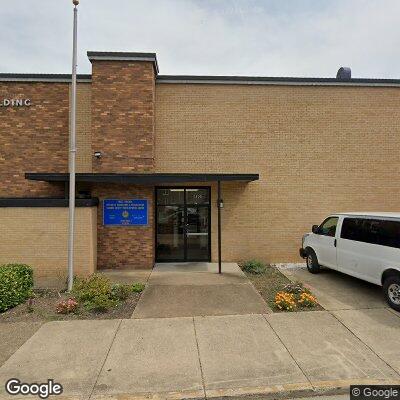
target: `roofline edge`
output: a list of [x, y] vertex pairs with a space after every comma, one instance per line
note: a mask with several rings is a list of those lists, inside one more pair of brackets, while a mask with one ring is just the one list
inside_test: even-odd
[[[256, 77], [224, 76], [196, 76], [158, 75], [156, 78], [156, 84], [192, 84], [237, 85], [265, 85], [298, 86], [349, 86], [372, 87], [400, 87], [400, 79], [388, 79], [354, 78], [349, 81], [341, 81], [334, 78], [294, 78]], [[0, 73], [0, 82], [16, 82], [27, 83], [31, 82], [56, 83], [72, 83], [71, 75], [67, 74], [41, 74], [7, 73]], [[77, 79], [77, 83], [92, 83], [92, 74], [78, 74]]]
[[356, 78], [349, 81], [341, 81], [334, 78], [287, 78], [245, 77], [235, 76], [231, 77], [205, 76], [175, 76], [161, 75], [157, 77], [156, 83], [165, 84], [215, 84], [230, 85], [269, 85], [292, 86], [354, 86], [377, 87], [400, 87], [400, 80], [390, 79], [385, 80], [383, 79], [368, 79]]
[[135, 61], [152, 62], [157, 76], [159, 72], [159, 68], [156, 53], [150, 53], [128, 52], [111, 52], [91, 51], [87, 51], [87, 56], [90, 62], [95, 61]]
[[[60, 83], [71, 83], [72, 79], [71, 75], [67, 74], [35, 74], [13, 73], [0, 73], [0, 82], [37, 82]], [[78, 74], [77, 79], [77, 83], [91, 83], [92, 79], [91, 74]]]

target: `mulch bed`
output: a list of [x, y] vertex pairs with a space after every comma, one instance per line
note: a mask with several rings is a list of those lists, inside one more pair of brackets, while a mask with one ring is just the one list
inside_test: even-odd
[[[271, 309], [275, 312], [288, 312], [280, 310], [276, 307], [275, 308], [274, 300], [276, 293], [284, 288], [284, 286], [292, 282], [283, 274], [275, 267], [268, 266], [264, 274], [253, 274], [245, 272], [246, 275], [253, 285], [263, 298]], [[319, 311], [324, 309], [319, 304], [314, 307], [306, 307], [298, 306], [295, 311]]]
[[131, 318], [133, 312], [140, 298], [141, 293], [132, 293], [127, 300], [122, 302], [116, 307], [105, 312], [99, 313], [89, 312], [81, 307], [75, 314], [58, 314], [56, 311], [56, 304], [61, 300], [69, 299], [67, 293], [60, 293], [56, 291], [47, 290], [45, 291], [35, 291], [35, 296], [31, 308], [28, 302], [19, 305], [3, 313], [0, 313], [0, 323], [5, 322], [34, 322], [45, 321], [95, 319], [127, 319]]

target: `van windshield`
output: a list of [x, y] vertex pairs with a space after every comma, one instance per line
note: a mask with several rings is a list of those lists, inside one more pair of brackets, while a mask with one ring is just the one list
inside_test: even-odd
[[326, 236], [330, 236], [334, 237], [336, 232], [336, 229], [338, 221], [338, 217], [329, 217], [322, 223], [318, 229], [318, 234]]

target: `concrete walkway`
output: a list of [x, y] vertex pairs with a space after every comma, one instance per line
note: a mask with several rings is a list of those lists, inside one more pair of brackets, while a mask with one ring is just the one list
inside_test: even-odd
[[149, 277], [146, 288], [133, 314], [133, 318], [150, 318], [183, 317], [223, 315], [260, 314], [272, 312], [236, 263], [223, 263], [222, 268], [223, 274], [218, 274], [218, 267], [216, 263], [164, 263], [156, 264]]
[[151, 269], [133, 270], [104, 269], [96, 272], [105, 276], [110, 279], [114, 283], [129, 284], [136, 283], [145, 283], [147, 282], [152, 271]]
[[293, 397], [318, 393], [347, 392], [349, 384], [374, 383], [400, 383], [400, 336], [400, 317], [386, 310], [381, 316], [377, 310], [368, 310], [369, 318], [363, 326], [363, 317], [347, 310], [334, 315], [326, 311], [294, 313], [191, 317], [187, 318], [155, 318], [119, 320], [51, 322], [42, 326], [0, 369], [0, 398], [14, 399], [4, 393], [4, 383], [12, 376], [27, 382], [44, 382], [50, 377], [63, 385], [66, 398], [82, 399], [137, 398], [148, 396], [155, 399], [208, 398], [254, 394], [268, 398], [278, 394]]

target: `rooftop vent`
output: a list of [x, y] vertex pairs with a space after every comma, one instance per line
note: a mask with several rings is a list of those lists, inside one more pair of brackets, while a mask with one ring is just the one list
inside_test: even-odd
[[351, 69], [348, 67], [340, 67], [337, 73], [336, 78], [337, 80], [344, 81], [350, 81], [351, 79]]

